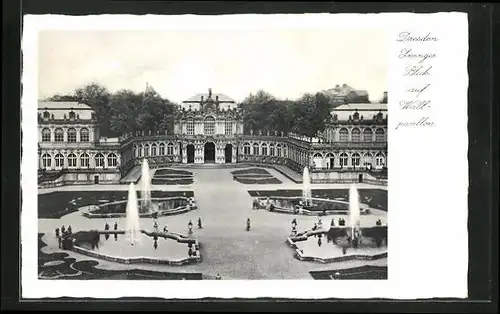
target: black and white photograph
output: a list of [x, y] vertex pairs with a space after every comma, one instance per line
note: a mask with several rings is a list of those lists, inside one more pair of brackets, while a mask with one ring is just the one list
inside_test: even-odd
[[[38, 263], [40, 279], [134, 279], [183, 280], [316, 279], [337, 280], [364, 279], [387, 280], [388, 172], [386, 33], [382, 30], [291, 29], [287, 30], [105, 31], [44, 31], [39, 34], [38, 115]], [[342, 45], [332, 51], [326, 38], [332, 38]]]
[[459, 13], [427, 15], [399, 14], [297, 14], [255, 15], [35, 16], [26, 18], [23, 40], [23, 135], [22, 186], [23, 208], [21, 217], [23, 290], [27, 296], [118, 298], [122, 297], [199, 298], [269, 297], [311, 299], [336, 298], [408, 298], [464, 296], [467, 291], [467, 142], [459, 140], [467, 136], [467, 81], [467, 19]]

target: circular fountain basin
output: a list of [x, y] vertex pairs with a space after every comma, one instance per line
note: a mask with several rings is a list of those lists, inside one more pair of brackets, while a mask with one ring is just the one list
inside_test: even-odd
[[[93, 247], [89, 242], [81, 242], [73, 246], [73, 250], [81, 254], [118, 263], [131, 264], [149, 263], [154, 264], [183, 265], [186, 264], [196, 263], [201, 261], [198, 242], [195, 240], [175, 234], [150, 233], [141, 232], [132, 242], [130, 236], [123, 231], [108, 231], [100, 233], [98, 245]], [[192, 252], [196, 252], [196, 256], [189, 256], [189, 252], [190, 244]], [[156, 240], [153, 236], [156, 235]]]
[[[318, 198], [311, 198], [309, 204], [304, 204], [302, 197], [265, 197], [263, 198], [257, 198], [254, 207], [266, 209], [278, 212], [295, 214], [314, 215], [320, 215], [324, 213], [328, 215], [349, 215], [349, 202], [339, 200], [335, 200]], [[370, 209], [366, 204], [361, 204], [360, 209], [360, 214], [366, 214], [370, 213]]]
[[[149, 208], [141, 208], [139, 205], [139, 218], [150, 218], [156, 216], [162, 216], [173, 215], [183, 213], [196, 208], [194, 204], [194, 199], [191, 197], [175, 196], [177, 197], [151, 198], [151, 202]], [[128, 200], [121, 200], [119, 201], [111, 202], [103, 204], [82, 207], [80, 210], [85, 217], [90, 218], [113, 218], [126, 217], [126, 209]], [[141, 203], [142, 199], [139, 199], [138, 202]]]
[[[361, 242], [357, 248], [350, 247], [346, 238], [337, 238], [335, 242], [329, 240], [325, 231], [319, 231], [317, 232], [307, 232], [305, 235], [288, 238], [287, 243], [296, 250], [294, 257], [303, 261], [311, 261], [323, 263], [329, 263], [350, 260], [374, 260], [387, 257], [387, 245], [382, 245], [378, 247], [371, 237], [361, 237]], [[343, 249], [345, 246], [347, 249], [344, 255]]]

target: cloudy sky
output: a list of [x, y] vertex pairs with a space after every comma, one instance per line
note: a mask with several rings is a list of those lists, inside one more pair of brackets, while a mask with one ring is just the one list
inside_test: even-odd
[[147, 81], [164, 97], [179, 102], [199, 92], [206, 92], [210, 86], [214, 93], [223, 93], [241, 102], [249, 93], [263, 89], [276, 97], [294, 99], [305, 93], [327, 89], [345, 83], [355, 88], [368, 90], [371, 100], [379, 100], [387, 89], [387, 42], [385, 32], [377, 30], [294, 29], [290, 30], [195, 30], [130, 31], [120, 30], [96, 31], [92, 30], [76, 31], [41, 31], [39, 35], [39, 98], [60, 94], [70, 93], [76, 88], [94, 81], [102, 84], [112, 91], [126, 88], [136, 91], [143, 91]]

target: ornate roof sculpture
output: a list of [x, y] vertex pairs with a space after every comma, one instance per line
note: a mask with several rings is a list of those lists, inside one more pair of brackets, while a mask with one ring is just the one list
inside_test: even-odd
[[354, 104], [347, 104], [336, 107], [331, 113], [333, 120], [327, 117], [327, 122], [346, 121], [354, 121], [359, 122], [364, 121], [372, 119], [374, 121], [378, 122], [382, 122], [388, 118], [388, 108], [387, 104], [381, 103], [374, 103], [360, 104], [356, 103]]
[[219, 108], [219, 110], [231, 110], [238, 107], [236, 101], [232, 99], [226, 95], [221, 93], [212, 93], [212, 89], [210, 87], [207, 93], [199, 93], [193, 96], [182, 102], [181, 107], [187, 110], [190, 108], [195, 111], [200, 110], [204, 110], [203, 107], [213, 109]]
[[235, 101], [223, 94], [213, 94], [211, 87], [206, 94], [201, 93], [194, 96], [185, 101], [183, 101], [177, 114], [176, 119], [181, 120], [193, 119], [196, 120], [203, 119], [207, 116], [212, 116], [218, 119], [226, 119], [239, 120], [241, 117], [238, 107]]

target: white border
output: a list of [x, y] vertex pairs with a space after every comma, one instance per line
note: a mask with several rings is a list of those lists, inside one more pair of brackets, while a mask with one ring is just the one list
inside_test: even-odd
[[[23, 133], [22, 184], [22, 297], [29, 298], [73, 296], [79, 297], [112, 298], [130, 296], [195, 299], [206, 297], [235, 298], [271, 297], [312, 299], [333, 298], [386, 298], [405, 299], [439, 297], [456, 297], [463, 298], [467, 296], [467, 265], [468, 261], [467, 214], [468, 171], [467, 156], [467, 56], [468, 52], [467, 16], [463, 13], [414, 14], [404, 13], [385, 13], [381, 14], [337, 14], [197, 16], [155, 16], [109, 15], [76, 17], [48, 15], [42, 16], [25, 16], [22, 44], [23, 66], [22, 129]], [[88, 281], [38, 280], [37, 267], [37, 127], [37, 31], [44, 29], [86, 30], [93, 29], [200, 29], [209, 29], [327, 28], [346, 29], [383, 28], [392, 34], [411, 29], [423, 33], [431, 31], [442, 39], [436, 48], [440, 57], [433, 62], [436, 69], [433, 85], [433, 117], [437, 124], [436, 128], [394, 130], [394, 123], [400, 119], [397, 107], [405, 79], [399, 74], [402, 65], [396, 56], [395, 37], [390, 38], [389, 108], [390, 113], [389, 150], [389, 184], [390, 230], [389, 279], [384, 281], [297, 281], [293, 280], [225, 281]]]

